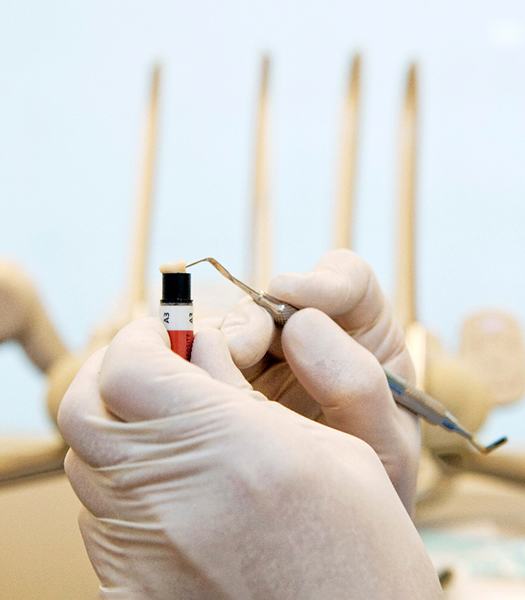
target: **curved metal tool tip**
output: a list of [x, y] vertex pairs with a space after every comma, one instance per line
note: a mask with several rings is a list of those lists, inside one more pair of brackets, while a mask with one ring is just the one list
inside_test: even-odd
[[485, 452], [488, 453], [505, 444], [508, 440], [507, 436], [503, 436], [491, 444], [486, 447]]
[[474, 439], [471, 440], [472, 444], [483, 454], [487, 454], [491, 452], [506, 443], [508, 439], [505, 435], [487, 446], [480, 444]]
[[213, 264], [213, 263], [217, 261], [211, 257], [206, 257], [186, 264], [186, 268], [194, 266], [203, 262], [209, 262]]

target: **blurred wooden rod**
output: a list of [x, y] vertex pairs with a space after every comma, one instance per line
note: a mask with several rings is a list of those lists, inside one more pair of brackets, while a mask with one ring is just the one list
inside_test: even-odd
[[144, 139], [144, 146], [137, 201], [136, 220], [131, 252], [132, 259], [131, 266], [129, 297], [130, 319], [137, 307], [142, 306], [147, 302], [147, 264], [150, 246], [151, 228], [151, 221], [154, 191], [155, 170], [158, 142], [158, 125], [159, 101], [161, 78], [161, 67], [157, 64], [152, 69]]
[[459, 450], [441, 456], [442, 460], [451, 466], [459, 469], [486, 475], [491, 475], [501, 479], [514, 481], [520, 484], [525, 483], [525, 460], [522, 452], [514, 452], [510, 451], [487, 456], [483, 456], [464, 450]]
[[358, 138], [359, 134], [359, 124], [361, 97], [361, 55], [356, 53], [349, 68], [346, 86], [343, 110], [342, 137], [341, 143], [339, 173], [336, 201], [335, 240], [335, 248], [351, 248], [353, 244], [353, 217], [355, 201]]
[[418, 74], [416, 65], [411, 63], [407, 75], [401, 117], [399, 157], [399, 221], [396, 275], [396, 288], [394, 302], [394, 310], [397, 318], [405, 329], [416, 320], [416, 276], [415, 253], [415, 227], [416, 207], [415, 203], [416, 187], [418, 114]]
[[68, 448], [58, 433], [56, 435], [45, 437], [26, 437], [22, 436], [14, 438], [0, 437], [0, 485], [8, 484], [36, 476], [63, 471], [64, 458]]
[[268, 138], [269, 117], [268, 113], [269, 97], [269, 86], [271, 62], [269, 56], [264, 55], [261, 62], [259, 90], [257, 102], [253, 188], [251, 216], [252, 221], [251, 226], [251, 262], [247, 279], [252, 282], [256, 289], [265, 289], [271, 277], [272, 259], [270, 217], [268, 147], [269, 143]]

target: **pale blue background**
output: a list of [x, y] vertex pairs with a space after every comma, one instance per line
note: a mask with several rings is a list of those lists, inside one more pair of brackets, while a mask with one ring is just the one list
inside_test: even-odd
[[[357, 250], [373, 264], [387, 292], [392, 290], [397, 123], [402, 83], [408, 60], [418, 58], [422, 75], [422, 135], [419, 190], [420, 318], [454, 350], [462, 318], [477, 307], [504, 306], [525, 321], [525, 276], [523, 272], [525, 197], [525, 10], [522, 2], [310, 1], [174, 1], [4, 2], [0, 4], [0, 254], [19, 260], [36, 280], [53, 317], [71, 347], [80, 349], [93, 325], [110, 312], [125, 282], [146, 82], [150, 63], [160, 58], [165, 66], [162, 106], [162, 130], [151, 276], [152, 286], [157, 282], [156, 265], [165, 258], [216, 255], [238, 272], [244, 267], [251, 169], [253, 114], [260, 53], [268, 49], [274, 60], [272, 83], [272, 198], [274, 207], [276, 271], [306, 269], [330, 246], [342, 93], [349, 58], [357, 48], [364, 53], [364, 111], [359, 176]], [[43, 402], [44, 384], [16, 347], [0, 347], [1, 431], [44, 431], [48, 426]], [[525, 409], [517, 405], [493, 420], [488, 429], [522, 437]]]

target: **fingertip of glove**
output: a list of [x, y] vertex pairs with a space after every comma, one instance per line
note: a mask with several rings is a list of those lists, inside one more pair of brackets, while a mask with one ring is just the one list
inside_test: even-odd
[[264, 357], [270, 345], [263, 342], [247, 339], [241, 335], [238, 336], [234, 336], [228, 340], [228, 345], [235, 364], [241, 369], [246, 369], [251, 367], [258, 363]]
[[139, 335], [151, 335], [158, 334], [166, 346], [169, 346], [169, 337], [165, 328], [159, 318], [150, 316], [148, 317], [143, 317], [132, 321], [125, 326], [119, 333], [124, 335], [128, 334]]
[[323, 312], [316, 308], [309, 307], [300, 310], [293, 314], [288, 320], [283, 329], [283, 337], [288, 337], [286, 338], [301, 336], [306, 332], [312, 331], [313, 329], [318, 330], [319, 327], [324, 325], [327, 321], [334, 322]]
[[271, 316], [262, 308], [247, 298], [239, 303], [235, 309], [224, 318], [221, 328], [235, 364], [242, 369], [251, 367], [263, 358], [270, 346], [275, 329]]
[[309, 356], [318, 354], [318, 349], [339, 339], [341, 335], [347, 336], [334, 321], [322, 311], [315, 308], [306, 308], [298, 311], [291, 317], [283, 328], [282, 339], [283, 349], [287, 355], [305, 354]]
[[287, 299], [290, 297], [294, 297], [301, 293], [305, 283], [311, 279], [312, 272], [304, 273], [300, 273], [291, 272], [278, 275], [271, 280], [268, 289], [269, 293], [283, 299]]
[[279, 276], [272, 280], [269, 290], [272, 295], [299, 308], [306, 307], [315, 307], [330, 315], [335, 315], [345, 311], [348, 295], [348, 281], [339, 273], [324, 268], [306, 273], [291, 273]]
[[223, 332], [218, 329], [206, 327], [195, 333], [192, 350], [192, 362], [198, 364], [198, 358], [202, 349], [206, 349], [207, 352], [212, 353], [218, 351], [227, 352], [228, 350], [226, 338]]

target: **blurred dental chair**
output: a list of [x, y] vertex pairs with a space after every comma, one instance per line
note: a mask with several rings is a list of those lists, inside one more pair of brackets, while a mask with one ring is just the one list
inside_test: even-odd
[[[98, 582], [84, 548], [77, 522], [80, 505], [63, 471], [63, 461], [68, 448], [57, 431], [41, 436], [0, 436], [0, 529], [2, 536], [0, 547], [0, 598], [12, 600], [95, 600], [98, 596]], [[145, 132], [143, 161], [137, 204], [136, 229], [132, 241], [131, 269], [129, 286], [120, 305], [126, 307], [95, 330], [82, 351], [75, 353], [67, 349], [50, 319], [31, 281], [19, 266], [4, 262], [0, 263], [0, 342], [11, 340], [21, 345], [29, 358], [47, 379], [47, 406], [50, 417], [55, 423], [61, 399], [82, 363], [94, 350], [108, 343], [119, 328], [133, 318], [147, 314], [146, 266], [149, 246], [157, 138], [160, 79], [160, 68], [156, 65], [152, 70]]]

